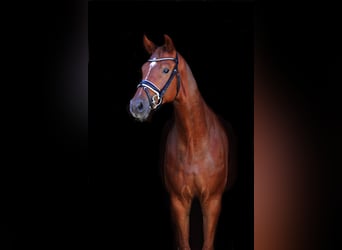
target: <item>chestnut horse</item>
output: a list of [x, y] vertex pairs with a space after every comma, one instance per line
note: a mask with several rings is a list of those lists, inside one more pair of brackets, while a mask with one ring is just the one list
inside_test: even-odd
[[154, 111], [163, 104], [173, 102], [174, 116], [166, 137], [163, 159], [163, 177], [166, 189], [170, 196], [171, 216], [174, 223], [177, 248], [183, 250], [190, 250], [189, 236], [190, 232], [189, 221], [191, 206], [194, 199], [198, 199], [201, 208], [203, 228], [203, 250], [213, 250], [215, 235], [222, 204], [223, 193], [227, 190], [228, 176], [228, 165], [230, 145], [229, 136], [224, 125], [221, 120], [206, 103], [199, 90], [195, 79], [187, 62], [175, 48], [172, 40], [168, 35], [164, 35], [164, 42], [163, 46], [157, 46], [144, 35], [143, 40], [144, 47], [151, 57], [142, 67], [142, 81], [138, 84], [136, 92], [129, 105], [131, 115], [136, 119], [142, 122], [147, 120]]

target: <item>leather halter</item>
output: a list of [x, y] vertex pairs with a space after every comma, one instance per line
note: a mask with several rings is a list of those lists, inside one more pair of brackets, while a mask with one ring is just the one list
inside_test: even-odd
[[[176, 53], [176, 57], [175, 58], [171, 57], [157, 58], [149, 59], [148, 62], [158, 62], [162, 61], [171, 60], [175, 62], [175, 65], [170, 76], [168, 80], [162, 89], [160, 89], [152, 82], [146, 79], [147, 80], [142, 80], [137, 86], [137, 88], [142, 87], [148, 97], [151, 109], [153, 110], [157, 109], [162, 102], [163, 97], [166, 91], [170, 85], [174, 77], [177, 76], [177, 90], [175, 98], [177, 97], [179, 91], [180, 85], [180, 76], [178, 70], [178, 53]], [[148, 89], [155, 93], [152, 97], [149, 93]]]

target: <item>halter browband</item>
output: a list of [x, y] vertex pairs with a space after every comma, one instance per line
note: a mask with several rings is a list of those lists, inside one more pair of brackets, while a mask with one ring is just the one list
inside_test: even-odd
[[[137, 88], [142, 87], [148, 97], [149, 102], [152, 109], [153, 110], [157, 108], [162, 102], [163, 97], [166, 91], [170, 85], [175, 75], [177, 75], [177, 90], [175, 98], [177, 97], [179, 91], [180, 85], [180, 78], [178, 70], [178, 55], [176, 52], [176, 56], [175, 58], [169, 57], [159, 58], [149, 59], [148, 62], [157, 62], [169, 60], [175, 61], [175, 65], [170, 76], [168, 80], [162, 89], [160, 89], [152, 82], [146, 79], [147, 80], [142, 80], [137, 86]], [[152, 96], [149, 93], [148, 89], [149, 89], [156, 94]]]

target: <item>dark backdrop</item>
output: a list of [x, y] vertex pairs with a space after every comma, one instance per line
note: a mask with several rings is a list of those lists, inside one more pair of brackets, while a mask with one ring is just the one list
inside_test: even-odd
[[[163, 34], [167, 34], [172, 38], [177, 49], [187, 61], [191, 68], [204, 98], [213, 109], [231, 123], [238, 138], [238, 178], [235, 187], [225, 195], [216, 238], [216, 249], [253, 249], [253, 41], [252, 4], [184, 3], [116, 3], [95, 1], [89, 3], [89, 138], [91, 210], [90, 215], [90, 239], [96, 249], [105, 247], [114, 248], [119, 244], [124, 244], [126, 249], [131, 249], [132, 245], [144, 248], [161, 249], [166, 250], [171, 249], [173, 241], [167, 197], [159, 175], [159, 149], [162, 126], [172, 113], [172, 105], [165, 105], [153, 116], [151, 122], [143, 123], [135, 122], [130, 116], [127, 109], [140, 78], [140, 67], [149, 58], [143, 47], [142, 39], [144, 33], [159, 46], [163, 41]], [[198, 226], [191, 230], [197, 233], [196, 239], [199, 243], [201, 230]]]

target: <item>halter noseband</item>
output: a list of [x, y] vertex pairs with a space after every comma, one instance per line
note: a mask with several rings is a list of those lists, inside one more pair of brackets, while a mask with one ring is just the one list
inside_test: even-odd
[[[148, 62], [157, 62], [169, 60], [175, 61], [175, 65], [170, 76], [168, 80], [162, 89], [160, 89], [152, 82], [146, 79], [147, 80], [142, 80], [137, 86], [137, 88], [142, 87], [148, 97], [149, 102], [152, 109], [153, 110], [157, 108], [162, 102], [163, 97], [165, 93], [172, 81], [175, 75], [177, 75], [177, 90], [175, 98], [177, 97], [180, 86], [180, 78], [178, 70], [178, 55], [176, 52], [176, 56], [175, 58], [169, 57], [159, 58], [149, 59]], [[149, 93], [148, 89], [149, 89], [156, 94], [152, 96]]]

